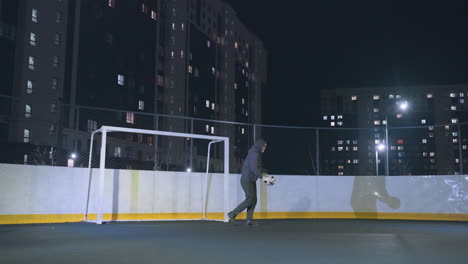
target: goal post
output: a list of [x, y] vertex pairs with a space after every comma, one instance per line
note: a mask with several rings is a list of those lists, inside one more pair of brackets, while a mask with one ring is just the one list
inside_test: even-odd
[[[175, 132], [129, 128], [109, 126], [103, 126], [91, 134], [88, 170], [89, 180], [87, 188], [86, 205], [84, 216], [84, 221], [102, 224], [103, 220], [104, 203], [106, 180], [106, 152], [109, 133], [116, 133], [116, 132], [137, 134], [153, 136], [164, 136], [181, 138], [206, 140], [209, 141], [207, 152], [207, 157], [206, 162], [207, 166], [201, 181], [201, 190], [202, 202], [201, 211], [202, 215], [201, 219], [185, 219], [188, 220], [215, 220], [213, 219], [207, 219], [207, 201], [209, 185], [208, 181], [210, 166], [210, 153], [212, 144], [223, 143], [224, 150], [223, 175], [223, 184], [222, 188], [224, 197], [222, 205], [223, 209], [223, 221], [228, 222], [229, 188], [229, 138], [225, 137]], [[99, 159], [98, 176], [97, 182], [92, 180], [93, 168], [92, 164], [93, 150], [93, 142], [97, 134], [101, 134], [101, 139]], [[95, 192], [95, 199], [94, 203], [95, 207], [96, 220], [89, 220], [89, 207], [92, 188]], [[94, 181], [96, 186], [92, 186]], [[153, 219], [144, 219], [148, 221]]]

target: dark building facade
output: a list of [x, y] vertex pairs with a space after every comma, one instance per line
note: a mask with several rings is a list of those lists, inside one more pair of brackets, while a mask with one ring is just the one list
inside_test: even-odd
[[[10, 19], [17, 39], [10, 41], [10, 49], [14, 49], [14, 67], [8, 66], [12, 72], [11, 89], [2, 93], [19, 99], [9, 108], [8, 141], [11, 146], [26, 145], [16, 149], [12, 162], [31, 163], [31, 148], [48, 147], [50, 152], [61, 151], [66, 155], [76, 151], [81, 158], [89, 151], [89, 133], [105, 125], [224, 136], [231, 137], [231, 169], [238, 169], [254, 138], [252, 129], [248, 127], [229, 125], [214, 122], [154, 116], [154, 114], [249, 123], [261, 123], [261, 93], [266, 84], [266, 51], [261, 41], [244, 26], [230, 6], [219, 0], [139, 0], [135, 1], [115, 0], [76, 0], [43, 1], [22, 0], [8, 7], [8, 13], [16, 13], [18, 17]], [[207, 143], [189, 139], [118, 134], [109, 140], [107, 152], [117, 162], [125, 163], [127, 168], [136, 168], [131, 164], [153, 163], [152, 169], [166, 168], [200, 170], [206, 162]], [[215, 146], [213, 168], [222, 168], [222, 149]], [[256, 137], [262, 133], [258, 129]]]
[[[323, 174], [340, 175], [375, 175], [378, 167], [379, 175], [385, 175], [387, 169], [390, 175], [422, 175], [455, 174], [462, 172], [462, 168], [467, 165], [466, 153], [468, 141], [465, 132], [468, 119], [467, 112], [468, 108], [465, 103], [468, 90], [468, 85], [442, 85], [434, 86], [389, 87], [323, 90], [321, 96], [322, 125], [334, 130], [329, 134], [322, 133], [321, 141], [323, 154], [321, 167]], [[389, 148], [378, 152], [378, 165], [376, 169], [376, 147], [381, 143]], [[405, 111], [399, 106], [408, 103], [408, 107]], [[347, 128], [360, 128], [347, 130]]]

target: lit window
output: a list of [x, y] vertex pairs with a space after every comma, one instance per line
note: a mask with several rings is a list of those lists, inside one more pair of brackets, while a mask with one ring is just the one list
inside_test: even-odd
[[435, 153], [434, 152], [430, 152], [430, 157], [434, 157], [435, 155]]
[[93, 131], [97, 130], [97, 121], [89, 120], [88, 121], [88, 132], [95, 132]]
[[118, 158], [122, 157], [122, 152], [121, 147], [115, 147], [114, 152], [114, 157], [118, 157]]
[[30, 141], [30, 130], [26, 129], [24, 129], [24, 143], [29, 143]]
[[351, 100], [354, 101], [358, 100], [357, 99], [357, 96], [351, 96]]
[[397, 118], [399, 118], [399, 119], [403, 117], [403, 115], [401, 114], [397, 114]]
[[125, 82], [125, 77], [123, 75], [119, 74], [118, 77], [118, 83], [119, 85], [124, 86]]
[[188, 67], [188, 72], [191, 73], [193, 72], [193, 68], [190, 64]]
[[180, 54], [181, 58], [184, 58], [184, 51], [182, 49], [180, 53], [181, 55]]
[[446, 125], [445, 128], [446, 130], [450, 130], [450, 126]]
[[436, 162], [435, 159], [431, 159], [430, 162], [434, 164]]
[[400, 139], [398, 140], [397, 141], [398, 144], [403, 144], [404, 142], [404, 140]]
[[458, 119], [454, 118], [451, 120], [452, 124], [454, 124], [458, 123]]
[[356, 144], [354, 145], [358, 144], [358, 141], [357, 140], [353, 140], [353, 144]]
[[25, 116], [26, 118], [30, 118], [31, 116], [32, 109], [30, 105], [26, 105], [25, 108]]
[[375, 120], [374, 123], [374, 125], [380, 125], [380, 120]]
[[387, 124], [387, 120], [382, 120], [382, 124], [385, 125]]
[[378, 108], [374, 108], [374, 113], [380, 112], [379, 111], [379, 109]]
[[429, 133], [429, 137], [434, 137], [434, 134], [433, 133]]
[[373, 98], [375, 100], [379, 100], [380, 98], [380, 96], [378, 95], [374, 95]]
[[57, 23], [61, 23], [62, 17], [62, 12], [58, 11], [56, 14], [56, 21]]
[[38, 20], [38, 10], [34, 9], [32, 9], [32, 22], [36, 22], [37, 24]]
[[458, 143], [458, 139], [457, 138], [453, 138], [452, 142], [453, 140], [453, 143]]
[[212, 103], [211, 106], [212, 110], [215, 110], [215, 103]]
[[242, 98], [242, 104], [245, 104], [245, 98]]
[[326, 121], [328, 120], [328, 116], [323, 116], [323, 120]]
[[454, 160], [456, 161], [454, 162], [459, 163], [459, 159], [458, 158]]
[[435, 130], [434, 129], [433, 125], [432, 127], [431, 125], [428, 129], [431, 131]]
[[358, 151], [358, 147], [356, 146], [354, 146], [353, 149], [353, 151]]
[[155, 11], [151, 11], [151, 18], [154, 20], [158, 19], [157, 18], [157, 13]]
[[52, 62], [52, 66], [55, 68], [57, 68], [59, 63], [59, 57], [57, 56], [53, 56]]
[[460, 103], [464, 104], [463, 103], [466, 101], [464, 99], [460, 99]]
[[343, 126], [343, 122], [340, 121], [338, 122], [337, 123], [338, 126]]
[[211, 46], [211, 41], [209, 40], [207, 40], [207, 47], [210, 48]]
[[55, 37], [54, 42], [55, 45], [60, 45], [61, 43], [61, 34], [59, 33], [55, 33]]
[[143, 13], [147, 13], [148, 10], [146, 4], [144, 3], [143, 2], [141, 6], [141, 10]]
[[335, 147], [331, 147], [331, 151], [335, 151], [337, 149]]
[[51, 105], [51, 110], [50, 108], [51, 112], [56, 112], [56, 102], [53, 102]]
[[335, 116], [331, 116], [330, 118], [331, 120], [335, 120]]
[[234, 83], [234, 89], [237, 89], [238, 87], [237, 83]]
[[354, 159], [353, 162], [353, 164], [358, 164], [359, 162], [359, 160], [358, 159]]
[[185, 24], [183, 23], [181, 23], [181, 30], [184, 31], [185, 29]]
[[338, 119], [343, 119], [343, 116], [342, 115], [338, 115], [337, 118]]
[[241, 130], [242, 135], [243, 134], [245, 134], [245, 129], [243, 127]]
[[342, 145], [344, 143], [342, 142], [344, 141], [341, 140], [337, 141], [338, 146], [339, 145]]
[[215, 134], [215, 127], [213, 127], [215, 126], [211, 127], [211, 134]]
[[421, 122], [421, 124], [426, 124], [426, 120], [424, 119], [422, 119]]
[[175, 55], [174, 51], [171, 51], [171, 58], [173, 59]]
[[427, 157], [428, 153], [427, 155], [427, 152], [423, 152], [422, 155], [422, 156]]
[[139, 111], [140, 110], [144, 110], [144, 101], [140, 100], [139, 99], [138, 106]]
[[175, 30], [176, 28], [176, 26], [174, 22], [172, 24], [172, 29]]
[[344, 170], [344, 166], [340, 166], [342, 165], [338, 166], [339, 171], [340, 170]]
[[457, 109], [457, 107], [455, 106], [451, 106], [451, 110], [454, 111], [458, 110]]
[[29, 56], [28, 63], [28, 67], [30, 70], [34, 70], [35, 68], [35, 57]]
[[330, 125], [330, 126], [334, 127], [335, 126], [335, 122], [331, 122]]
[[49, 135], [55, 135], [55, 125], [53, 124], [51, 124], [49, 128]]
[[130, 124], [134, 124], [134, 113], [128, 112], [126, 114], [126, 123]]
[[464, 151], [465, 150], [467, 149], [467, 145], [463, 145], [462, 147]]
[[343, 151], [343, 147], [338, 147], [338, 151]]
[[206, 108], [209, 108], [210, 106], [210, 101], [208, 100], [206, 100]]
[[209, 124], [208, 126], [207, 124], [205, 127], [206, 132], [209, 132], [210, 128]]
[[27, 93], [30, 94], [32, 93], [33, 86], [33, 82], [29, 80], [27, 82]]
[[115, 8], [115, 1], [117, 0], [108, 0], [108, 6], [114, 8]]
[[217, 72], [216, 71], [215, 67], [212, 67], [212, 73], [213, 75]]
[[427, 139], [422, 139], [422, 143], [425, 144], [427, 143]]
[[394, 99], [394, 95], [390, 94], [389, 97], [389, 99]]
[[402, 146], [398, 146], [398, 150], [404, 150], [404, 147]]
[[459, 93], [459, 97], [464, 97], [464, 93]]
[[339, 176], [344, 176], [344, 173], [343, 172], [339, 172], [338, 175]]
[[457, 97], [456, 96], [456, 93], [450, 93], [450, 97], [453, 98]]
[[235, 41], [234, 46], [237, 50], [238, 46], [238, 43], [236, 42]]
[[36, 34], [32, 32], [30, 34], [30, 45], [32, 46], [36, 46]]
[[391, 146], [390, 150], [391, 149], [392, 150], [396, 150], [396, 146]]
[[396, 95], [396, 99], [401, 99], [401, 95]]
[[376, 139], [375, 142], [376, 145], [380, 144], [380, 140], [378, 139]]
[[427, 94], [427, 98], [433, 98], [433, 95], [431, 94]]
[[457, 137], [458, 136], [458, 132], [452, 132], [452, 136]]

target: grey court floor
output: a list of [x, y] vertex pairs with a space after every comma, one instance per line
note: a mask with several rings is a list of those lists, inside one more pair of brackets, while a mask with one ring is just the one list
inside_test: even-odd
[[26, 225], [8, 225], [0, 226], [0, 264], [18, 263], [81, 263], [220, 263], [374, 263], [458, 263], [463, 264], [468, 263], [468, 223], [454, 222], [391, 221], [379, 220], [265, 220], [255, 227], [227, 223], [194, 221], [190, 222], [122, 222], [100, 225], [81, 223]]

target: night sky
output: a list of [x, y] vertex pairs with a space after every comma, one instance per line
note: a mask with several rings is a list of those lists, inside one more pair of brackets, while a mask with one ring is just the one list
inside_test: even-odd
[[320, 116], [319, 93], [321, 89], [376, 86], [440, 84], [468, 83], [468, 4], [464, 1], [318, 1], [292, 0], [283, 1], [261, 0], [228, 0], [243, 22], [256, 34], [260, 36], [269, 52], [269, 79], [264, 98], [264, 123], [288, 125], [316, 125]]

